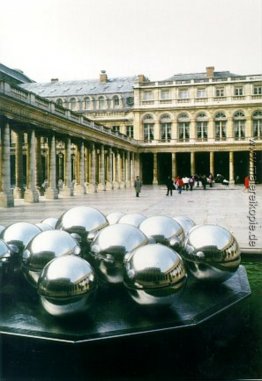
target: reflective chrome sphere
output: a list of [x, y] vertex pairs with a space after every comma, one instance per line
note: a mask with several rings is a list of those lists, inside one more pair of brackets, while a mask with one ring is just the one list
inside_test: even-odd
[[7, 244], [2, 240], [0, 240], [0, 279], [5, 275], [7, 275], [10, 269], [11, 255], [11, 251]]
[[141, 223], [139, 227], [142, 232], [148, 237], [150, 237], [154, 239], [156, 243], [160, 243], [171, 247], [180, 252], [181, 248], [184, 238], [184, 232], [182, 226], [176, 221], [172, 217], [161, 215], [154, 216], [148, 217]]
[[0, 234], [5, 228], [5, 226], [1, 225], [0, 226]]
[[26, 222], [18, 222], [10, 225], [3, 230], [0, 235], [0, 238], [4, 240], [15, 254], [22, 254], [25, 247], [30, 241], [34, 237], [41, 232], [40, 228], [34, 224]]
[[48, 218], [47, 218], [41, 221], [41, 223], [47, 224], [48, 225], [52, 228], [55, 229], [56, 227], [56, 223], [57, 225], [58, 218], [50, 217]]
[[134, 226], [139, 227], [139, 226], [143, 220], [144, 221], [146, 218], [147, 217], [142, 214], [138, 213], [129, 213], [131, 214], [126, 214], [122, 216], [118, 222], [121, 223], [125, 223], [130, 224]]
[[36, 227], [37, 226], [42, 230], [40, 231], [45, 231], [52, 230], [55, 228], [51, 227], [52, 226], [48, 224], [43, 222], [39, 222], [41, 223], [36, 223]]
[[110, 225], [118, 223], [120, 218], [125, 215], [123, 214], [125, 213], [119, 212], [113, 212], [109, 214], [106, 217], [108, 221], [108, 222]]
[[187, 235], [192, 228], [196, 225], [194, 221], [190, 218], [186, 216], [175, 216], [177, 217], [173, 217], [175, 221], [177, 221], [182, 227], [184, 231], [185, 236]]
[[233, 275], [234, 272], [238, 269], [241, 259], [239, 246], [234, 236], [228, 230], [221, 226], [210, 224], [198, 225], [191, 229], [185, 241], [184, 249], [182, 255], [191, 274], [199, 280], [224, 281]]
[[178, 297], [186, 284], [187, 274], [183, 262], [179, 254], [172, 249], [162, 244], [149, 244], [138, 248], [128, 255], [126, 256], [125, 263], [124, 284], [128, 289], [130, 295], [134, 301], [142, 305], [171, 305]]
[[45, 266], [41, 273], [38, 283], [38, 292], [41, 298], [41, 302], [45, 310], [50, 314], [54, 316], [63, 317], [85, 311], [89, 306], [93, 299], [97, 286], [96, 276], [92, 267], [85, 259], [74, 255], [69, 255], [54, 259]]
[[134, 226], [129, 224], [119, 224], [109, 225], [99, 232], [90, 247], [91, 254], [97, 262], [97, 270], [104, 280], [110, 283], [121, 283], [123, 280], [123, 261], [126, 254], [139, 247], [148, 243], [148, 239], [141, 230]]
[[29, 283], [35, 287], [36, 287], [40, 274], [45, 265], [50, 261], [57, 257], [74, 254], [79, 255], [81, 250], [76, 240], [68, 233], [64, 231], [58, 230], [48, 230], [40, 233], [32, 239], [26, 247], [23, 253], [23, 258], [22, 269], [25, 276]]
[[97, 231], [103, 228], [109, 224], [104, 214], [95, 208], [84, 206], [78, 206], [70, 209], [65, 212], [58, 220], [56, 225], [56, 229], [64, 230], [70, 233], [75, 233], [79, 235], [82, 239], [82, 244], [90, 243], [93, 239]]

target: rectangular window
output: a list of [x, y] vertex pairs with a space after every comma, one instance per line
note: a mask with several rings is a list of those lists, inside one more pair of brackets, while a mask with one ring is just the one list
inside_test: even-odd
[[170, 99], [170, 90], [161, 90], [161, 98], [162, 100], [169, 99]]
[[262, 95], [262, 86], [254, 86], [254, 89], [253, 94], [256, 95]]
[[153, 100], [153, 92], [151, 91], [144, 91], [143, 96], [143, 100], [147, 101], [152, 100]]
[[242, 96], [244, 94], [243, 91], [243, 87], [235, 87], [234, 91], [234, 95], [237, 96]]
[[208, 136], [207, 131], [207, 122], [204, 122], [200, 121], [202, 122], [197, 122], [197, 139], [199, 140], [206, 141]]
[[134, 136], [134, 132], [133, 125], [130, 125], [126, 126], [126, 135], [131, 138], [135, 137]]
[[224, 88], [216, 88], [216, 94], [215, 92], [216, 96], [217, 97], [224, 97]]
[[160, 131], [161, 141], [164, 142], [170, 142], [171, 138], [171, 123], [161, 123], [160, 127]]
[[202, 88], [198, 88], [197, 91], [197, 98], [206, 98], [206, 89]]
[[120, 126], [113, 126], [112, 129], [114, 132], [120, 132]]
[[154, 126], [153, 124], [149, 124], [145, 123], [144, 126], [144, 141], [147, 142], [152, 142], [150, 141], [154, 140]]
[[178, 140], [181, 141], [188, 141], [189, 139], [189, 122], [179, 122], [178, 127]]
[[189, 94], [188, 89], [182, 89], [184, 90], [179, 90], [179, 98], [182, 99], [187, 99], [189, 98]]

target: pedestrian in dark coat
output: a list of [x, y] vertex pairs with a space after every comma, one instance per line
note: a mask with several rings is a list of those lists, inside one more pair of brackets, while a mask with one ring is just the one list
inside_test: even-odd
[[136, 198], [137, 196], [138, 198], [141, 191], [142, 186], [142, 182], [139, 177], [140, 176], [137, 176], [134, 182], [134, 186], [136, 194]]
[[169, 193], [171, 197], [172, 195], [172, 193], [174, 186], [172, 178], [169, 176], [166, 183], [167, 189], [166, 197], [167, 196], [169, 196]]

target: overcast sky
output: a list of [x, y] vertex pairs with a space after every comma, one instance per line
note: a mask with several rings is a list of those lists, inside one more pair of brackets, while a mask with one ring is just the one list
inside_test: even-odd
[[21, 69], [24, 73], [37, 82], [46, 82], [53, 78], [64, 80], [97, 78], [101, 70], [106, 70], [109, 77], [126, 76], [145, 74], [150, 80], [162, 80], [178, 73], [204, 72], [207, 66], [214, 66], [217, 71], [227, 70], [239, 74], [255, 74], [262, 73], [262, 0], [1, 0], [0, 45], [0, 62], [8, 67]]

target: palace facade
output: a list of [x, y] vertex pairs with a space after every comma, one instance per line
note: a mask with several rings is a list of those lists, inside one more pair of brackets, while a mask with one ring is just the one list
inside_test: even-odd
[[[103, 69], [97, 79], [77, 81], [61, 81], [52, 78], [49, 83], [36, 83], [20, 72], [1, 65], [0, 70], [1, 87], [6, 107], [0, 107], [2, 127], [8, 122], [11, 129], [11, 182], [16, 189], [17, 155], [17, 131], [23, 131], [22, 150], [25, 154], [26, 146], [30, 146], [30, 134], [26, 131], [36, 125], [35, 134], [41, 137], [38, 144], [43, 170], [38, 170], [36, 184], [44, 177], [50, 177], [50, 167], [44, 157], [51, 152], [50, 132], [55, 136], [54, 147], [57, 170], [53, 176], [54, 185], [58, 178], [68, 183], [67, 178], [77, 184], [86, 183], [88, 191], [125, 186], [132, 183], [135, 174], [140, 174], [145, 184], [160, 184], [165, 183], [167, 176], [187, 176], [197, 174], [220, 174], [232, 183], [238, 182], [243, 183], [244, 176], [252, 174], [257, 182], [262, 182], [262, 74], [239, 75], [226, 71], [216, 71], [214, 67], [207, 67], [202, 73], [176, 74], [167, 79], [153, 82], [143, 75], [111, 79]], [[30, 165], [23, 159], [24, 172], [29, 172]], [[79, 128], [83, 123], [84, 133], [79, 135]], [[82, 156], [90, 159], [81, 159], [81, 144], [84, 145]], [[20, 110], [22, 101], [26, 102], [26, 108]], [[45, 117], [37, 115], [45, 109]], [[95, 154], [90, 154], [92, 143]], [[2, 131], [2, 152], [4, 147]], [[21, 117], [24, 112], [27, 116]]]

